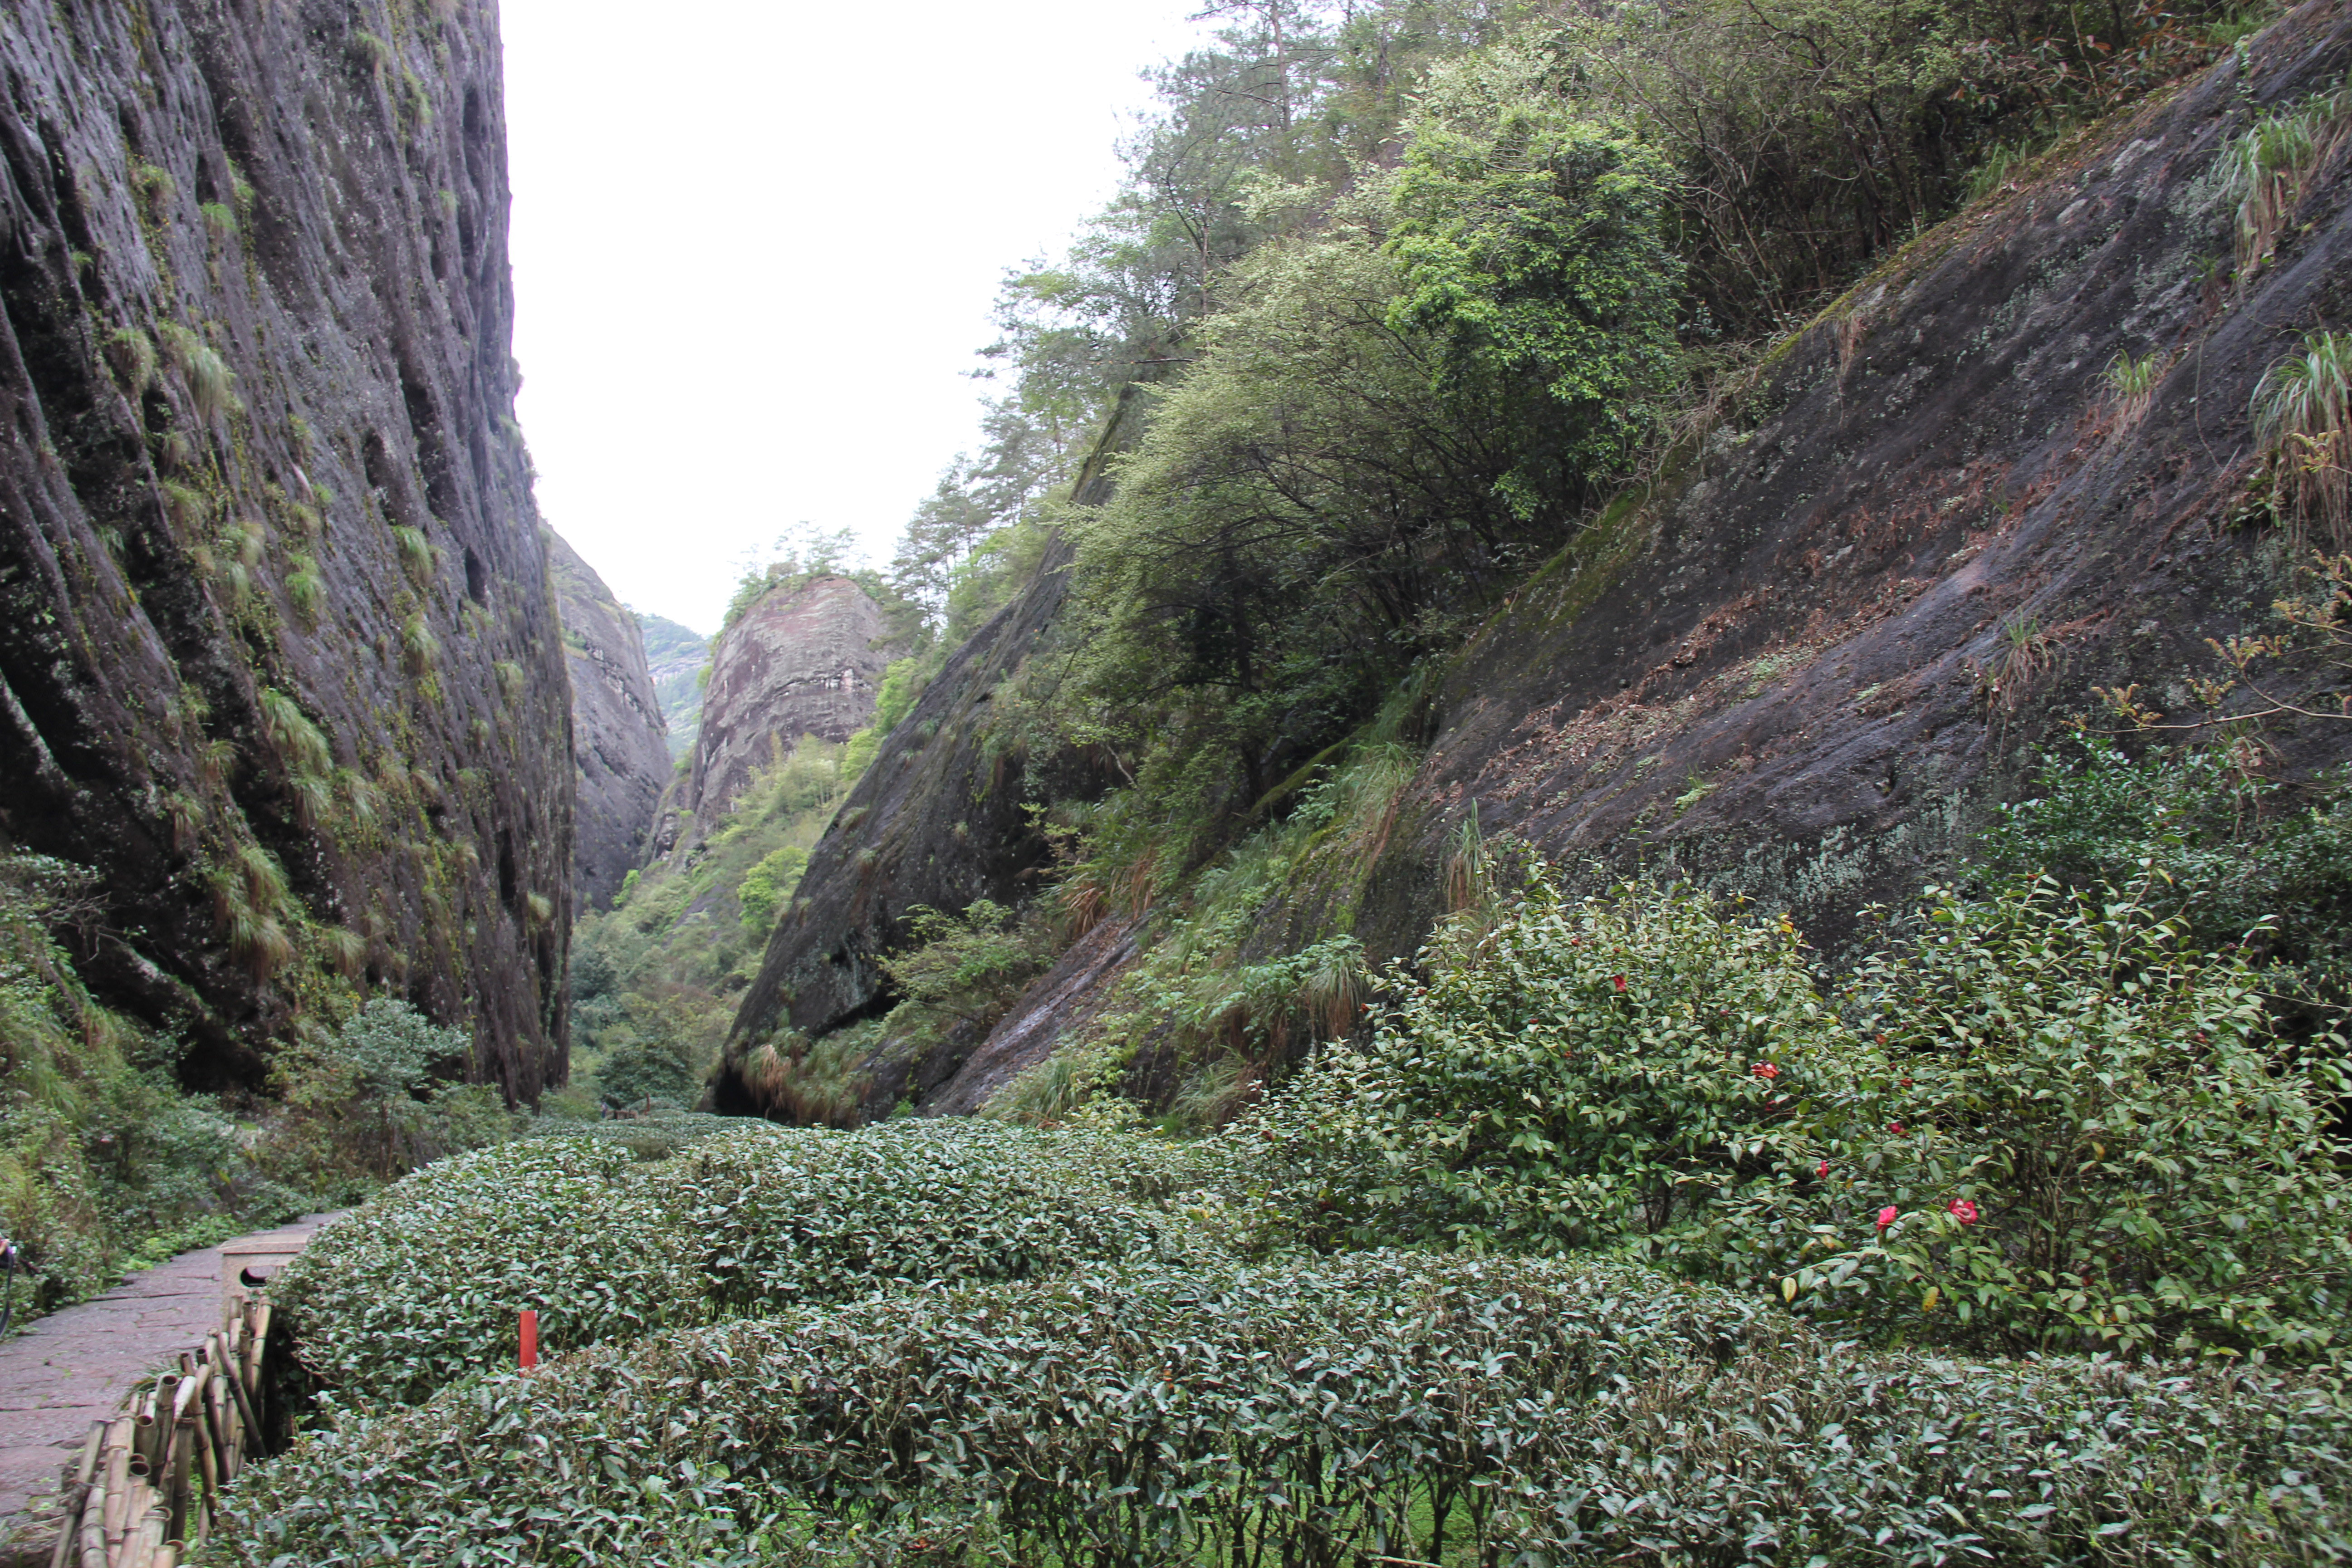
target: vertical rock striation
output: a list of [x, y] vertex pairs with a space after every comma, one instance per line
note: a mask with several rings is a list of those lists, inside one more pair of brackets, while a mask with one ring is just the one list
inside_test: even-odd
[[672, 773], [664, 720], [635, 616], [617, 602], [601, 578], [560, 536], [548, 535], [571, 686], [576, 824], [573, 868], [575, 894], [583, 907], [605, 906], [630, 870], [642, 863], [661, 794]]
[[495, 6], [377, 0], [58, 0], [0, 9], [0, 839], [92, 867], [108, 911], [81, 957], [107, 1000], [189, 1036], [192, 1082], [254, 1081], [267, 1040], [294, 1029], [330, 978], [396, 991], [477, 1039], [472, 1071], [526, 1099], [564, 1076], [572, 814], [567, 689], [555, 606], [512, 401], [507, 184]]

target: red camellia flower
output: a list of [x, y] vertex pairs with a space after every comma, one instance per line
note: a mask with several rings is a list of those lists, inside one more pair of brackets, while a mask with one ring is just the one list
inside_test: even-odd
[[1780, 1076], [1780, 1070], [1776, 1065], [1766, 1062], [1756, 1064], [1751, 1069], [1754, 1075], [1769, 1081]]
[[1877, 1226], [1882, 1232], [1893, 1225], [1898, 1216], [1898, 1210], [1893, 1205], [1888, 1205], [1881, 1210], [1877, 1218]]
[[1897, 1136], [1904, 1136], [1905, 1130], [1903, 1124], [1899, 1122], [1891, 1122], [1888, 1126], [1888, 1130], [1891, 1134]]
[[1622, 994], [1627, 987], [1626, 976], [1621, 973], [1612, 977], [1614, 990]]
[[1980, 1213], [1974, 1202], [1962, 1198], [1956, 1198], [1948, 1205], [1948, 1211], [1957, 1221], [1963, 1226], [1969, 1226], [1977, 1223]]
[[1825, 1159], [1821, 1161], [1817, 1169], [1817, 1177], [1825, 1177], [1830, 1173], [1831, 1163]]

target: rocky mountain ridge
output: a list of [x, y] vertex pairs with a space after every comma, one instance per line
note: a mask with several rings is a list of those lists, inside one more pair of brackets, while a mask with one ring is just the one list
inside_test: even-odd
[[85, 973], [107, 1000], [192, 1038], [184, 1074], [196, 1085], [258, 1081], [257, 1043], [297, 1027], [316, 976], [389, 987], [475, 1037], [472, 1072], [526, 1100], [565, 1076], [573, 818], [561, 633], [513, 400], [499, 46], [494, 7], [307, 0], [257, 6], [227, 0], [65, 1], [0, 13], [0, 408], [10, 432], [0, 456], [0, 832], [10, 845], [89, 866], [105, 916], [83, 934]]
[[838, 744], [870, 721], [891, 654], [888, 625], [881, 608], [857, 584], [845, 577], [820, 574], [794, 585], [772, 588], [748, 606], [713, 642], [690, 767], [661, 802], [652, 853], [665, 857], [692, 834], [688, 823], [707, 827], [731, 808], [757, 770], [781, 763], [804, 735]]

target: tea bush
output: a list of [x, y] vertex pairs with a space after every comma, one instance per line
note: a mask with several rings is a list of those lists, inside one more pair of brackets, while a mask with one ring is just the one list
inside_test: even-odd
[[542, 1344], [552, 1351], [702, 1320], [704, 1289], [692, 1266], [692, 1239], [677, 1230], [662, 1192], [618, 1142], [574, 1135], [521, 1141], [439, 1162], [391, 1186], [352, 1216], [320, 1231], [272, 1289], [304, 1366], [331, 1392], [364, 1401], [414, 1401], [465, 1373], [513, 1362], [520, 1310], [538, 1310]]
[[1871, 1354], [1827, 1342], [1764, 1303], [1615, 1263], [1375, 1253], [1286, 1267], [1191, 1270], [1086, 1268], [1054, 1281], [877, 1297], [834, 1310], [691, 1330], [448, 1390], [427, 1406], [349, 1421], [243, 1479], [233, 1500], [236, 1531], [213, 1559], [247, 1564], [928, 1562], [1104, 1564], [1577, 1562], [1874, 1563], [1974, 1560], [2011, 1563], [2312, 1561], [2345, 1548], [2352, 1413], [2329, 1391], [2273, 1375], [2137, 1370], [2089, 1361], [1993, 1364]]
[[[609, 1122], [593, 1132], [525, 1140], [438, 1163], [404, 1180], [311, 1243], [276, 1290], [302, 1365], [331, 1393], [359, 1404], [418, 1401], [452, 1380], [513, 1361], [518, 1311], [538, 1310], [542, 1345], [551, 1352], [730, 1315], [836, 1300], [894, 1288], [1031, 1277], [1066, 1269], [1086, 1259], [1195, 1258], [1212, 1245], [1166, 1208], [1183, 1172], [1183, 1154], [1165, 1145], [976, 1123], [898, 1122], [850, 1133], [738, 1121], [711, 1135], [696, 1116], [685, 1129]], [[653, 1139], [667, 1163], [640, 1164], [640, 1136]]]
[[1171, 1259], [1195, 1255], [1208, 1244], [1147, 1201], [1172, 1187], [1172, 1154], [1155, 1161], [1150, 1141], [1038, 1131], [984, 1121], [919, 1121], [884, 1124], [857, 1132], [713, 1139], [688, 1154], [670, 1187], [677, 1223], [700, 1243], [700, 1267], [718, 1310], [763, 1314], [806, 1302], [839, 1300], [879, 1290], [1038, 1277], [1096, 1259]]

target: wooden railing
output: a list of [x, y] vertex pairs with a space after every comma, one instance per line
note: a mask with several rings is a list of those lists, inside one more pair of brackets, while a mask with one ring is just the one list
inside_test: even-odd
[[175, 1568], [185, 1550], [203, 1542], [217, 1521], [220, 1491], [261, 1448], [262, 1362], [269, 1331], [270, 1307], [265, 1296], [237, 1290], [224, 1302], [223, 1326], [197, 1349], [179, 1355], [179, 1369], [140, 1385], [131, 1399], [128, 1414], [93, 1424], [68, 1480], [65, 1516], [50, 1568]]

